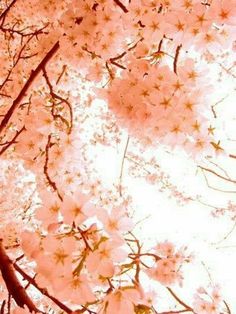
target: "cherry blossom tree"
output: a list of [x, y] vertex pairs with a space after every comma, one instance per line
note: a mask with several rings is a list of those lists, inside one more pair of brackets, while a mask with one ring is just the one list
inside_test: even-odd
[[[0, 233], [0, 313], [39, 313], [170, 314], [180, 313], [213, 314], [233, 313], [218, 284], [213, 282], [208, 286], [198, 286], [193, 280], [192, 284], [194, 292], [190, 297], [184, 287], [186, 269], [194, 268], [197, 257], [187, 245], [178, 246], [168, 239], [150, 245], [142, 240], [137, 230], [139, 224], [135, 219], [135, 206], [128, 187], [123, 183], [125, 169], [133, 177], [142, 179], [158, 188], [158, 193], [166, 193], [178, 203], [198, 202], [211, 209], [215, 217], [227, 217], [235, 222], [236, 202], [227, 196], [224, 203], [217, 204], [196, 193], [189, 193], [180, 188], [158, 160], [157, 150], [176, 156], [181, 153], [193, 164], [193, 171], [200, 172], [208, 187], [218, 193], [231, 192], [236, 182], [221, 165], [223, 159], [235, 163], [234, 142], [233, 115], [225, 122], [225, 99], [235, 96], [235, 62], [236, 0], [230, 0], [57, 0], [0, 1], [0, 154], [1, 162], [0, 185], [1, 222]], [[96, 162], [98, 151], [104, 148], [117, 149], [125, 142], [117, 181], [107, 186], [101, 179]], [[211, 176], [226, 184], [227, 192], [210, 184]]]

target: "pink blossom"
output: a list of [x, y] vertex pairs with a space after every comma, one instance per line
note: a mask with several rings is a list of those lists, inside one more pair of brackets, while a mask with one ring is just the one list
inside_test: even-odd
[[122, 287], [109, 294], [108, 295], [104, 300], [105, 305], [104, 306], [104, 313], [109, 314], [113, 314], [114, 312], [119, 313], [133, 314], [134, 312], [134, 305], [137, 305], [140, 299], [140, 297], [139, 293], [135, 288], [127, 287]]
[[100, 244], [99, 245], [97, 249], [90, 253], [89, 254], [86, 260], [86, 264], [88, 269], [91, 273], [96, 273], [101, 275], [105, 277], [112, 277], [115, 273], [117, 263], [124, 261], [127, 256], [127, 254], [124, 250], [124, 249], [120, 247], [121, 245], [120, 241], [105, 240]]
[[83, 223], [87, 218], [86, 207], [88, 204], [89, 197], [85, 195], [80, 192], [77, 192], [74, 196], [66, 195], [64, 196], [63, 201], [61, 205], [61, 214], [62, 212], [64, 222], [68, 224], [72, 224], [74, 221], [77, 225]]

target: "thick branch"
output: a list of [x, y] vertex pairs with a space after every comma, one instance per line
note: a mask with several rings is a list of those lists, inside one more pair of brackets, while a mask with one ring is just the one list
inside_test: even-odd
[[17, 97], [13, 102], [13, 103], [9, 109], [5, 116], [1, 122], [0, 127], [0, 133], [2, 132], [11, 118], [14, 112], [18, 106], [20, 102], [24, 97], [26, 93], [40, 72], [46, 65], [51, 58], [55, 55], [59, 48], [59, 42], [56, 42], [49, 52], [46, 55], [36, 68], [35, 70], [32, 70], [30, 76], [21, 90]]
[[4, 310], [6, 302], [6, 301], [5, 299], [2, 303], [0, 311], [0, 314], [4, 314]]
[[14, 271], [13, 264], [12, 262], [7, 255], [4, 248], [2, 239], [0, 239], [0, 268], [2, 275], [3, 279], [5, 283], [9, 293], [13, 298], [17, 304], [19, 306], [23, 308], [26, 304], [30, 312], [39, 312], [39, 311], [29, 297], [26, 292], [22, 285], [20, 283]]
[[26, 273], [15, 263], [13, 265], [17, 272], [19, 272], [23, 278], [29, 282], [32, 285], [39, 291], [44, 295], [50, 299], [60, 308], [67, 313], [72, 313], [72, 310], [62, 303], [57, 299], [49, 294], [47, 290], [38, 286], [38, 285], [34, 278], [31, 277]]

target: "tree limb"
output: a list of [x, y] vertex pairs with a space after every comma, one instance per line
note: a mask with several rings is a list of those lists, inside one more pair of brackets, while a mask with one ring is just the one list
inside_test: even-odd
[[3, 245], [3, 241], [4, 240], [0, 239], [0, 268], [2, 275], [3, 279], [5, 283], [9, 293], [13, 298], [18, 306], [24, 308], [25, 304], [27, 306], [30, 312], [40, 312], [36, 307], [28, 295], [23, 287], [20, 283], [14, 271], [13, 263], [7, 255], [5, 249]]
[[30, 75], [28, 79], [23, 87], [17, 97], [13, 102], [11, 106], [5, 115], [0, 125], [0, 133], [4, 130], [12, 116], [14, 112], [30, 87], [40, 72], [45, 66], [48, 62], [55, 54], [59, 49], [59, 41], [57, 41], [52, 48], [51, 48], [43, 59], [36, 68], [35, 70], [32, 70]]
[[72, 313], [72, 310], [62, 303], [57, 299], [49, 294], [47, 290], [48, 289], [46, 289], [39, 287], [37, 283], [34, 278], [31, 277], [26, 273], [15, 263], [13, 265], [16, 271], [20, 273], [20, 275], [32, 285], [39, 291], [44, 295], [50, 299], [60, 308], [67, 313]]

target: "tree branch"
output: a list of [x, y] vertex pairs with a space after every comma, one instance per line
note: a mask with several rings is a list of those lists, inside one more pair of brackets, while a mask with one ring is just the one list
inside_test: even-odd
[[17, 97], [13, 102], [11, 106], [5, 115], [0, 125], [0, 133], [2, 132], [11, 118], [14, 112], [18, 106], [20, 102], [24, 97], [26, 93], [40, 72], [45, 66], [48, 62], [55, 54], [59, 49], [59, 41], [54, 44], [54, 45], [51, 49], [46, 55], [36, 68], [36, 69], [31, 71], [31, 73], [28, 79], [23, 87]]
[[1, 13], [0, 18], [0, 22], [2, 19], [1, 26], [2, 26], [7, 15], [11, 8], [15, 4], [17, 0], [13, 0], [7, 8]]
[[124, 164], [125, 160], [128, 147], [129, 143], [129, 137], [128, 135], [127, 139], [123, 155], [122, 160], [120, 173], [119, 180], [119, 193], [121, 197], [122, 195], [122, 181], [124, 168]]
[[29, 297], [26, 292], [22, 285], [20, 283], [14, 271], [13, 264], [9, 257], [7, 255], [4, 248], [2, 239], [0, 239], [0, 268], [2, 275], [3, 279], [5, 283], [9, 293], [13, 298], [18, 306], [24, 308], [25, 304], [27, 306], [30, 312], [40, 312]]
[[57, 299], [49, 294], [46, 289], [39, 287], [37, 283], [34, 278], [31, 277], [26, 273], [15, 263], [13, 265], [16, 271], [26, 280], [32, 285], [39, 291], [44, 295], [50, 299], [60, 308], [67, 313], [72, 313], [72, 310], [62, 303]]
[[167, 287], [167, 289], [176, 301], [181, 305], [187, 310], [189, 311], [193, 311], [194, 310], [183, 301], [173, 292], [171, 288]]
[[[65, 123], [68, 128], [68, 133], [70, 134], [72, 130], [73, 124], [73, 113], [71, 105], [68, 100], [63, 98], [55, 93], [52, 85], [49, 78], [45, 68], [43, 68], [42, 71], [43, 71], [43, 75], [45, 79], [51, 95], [53, 101], [52, 112], [51, 110], [53, 118], [57, 118], [61, 119], [62, 122]], [[60, 100], [61, 103], [65, 103], [67, 106], [69, 110], [70, 118], [70, 123], [63, 117], [59, 114], [56, 114], [55, 111], [56, 104], [55, 99]]]
[[182, 46], [183, 45], [178, 45], [176, 49], [175, 57], [174, 58], [173, 69], [175, 74], [177, 74], [177, 64], [180, 51], [180, 50]]
[[225, 304], [228, 314], [231, 314], [232, 313], [229, 307], [229, 306], [225, 300], [223, 300], [224, 305]]
[[4, 310], [6, 302], [6, 301], [5, 299], [2, 303], [0, 311], [0, 314], [4, 314]]
[[0, 151], [0, 157], [12, 144], [16, 143], [16, 140], [19, 135], [25, 130], [26, 130], [25, 127], [24, 125], [20, 130], [16, 132], [15, 136], [9, 141], [3, 144], [0, 144], [4, 146]]
[[58, 190], [56, 183], [50, 178], [48, 171], [49, 155], [49, 150], [52, 145], [51, 140], [51, 135], [52, 134], [48, 135], [48, 139], [47, 144], [45, 150], [45, 158], [44, 169], [44, 173], [49, 185], [50, 185], [57, 194], [61, 201], [63, 201], [63, 199], [61, 195]]
[[213, 170], [212, 169], [206, 168], [202, 166], [198, 166], [199, 168], [210, 173], [211, 173], [216, 176], [223, 180], [233, 183], [236, 183], [236, 180], [233, 180], [229, 178], [227, 178], [219, 174]]
[[128, 13], [128, 10], [123, 4], [120, 0], [114, 0], [114, 1], [116, 4], [118, 6], [122, 9], [124, 13]]

